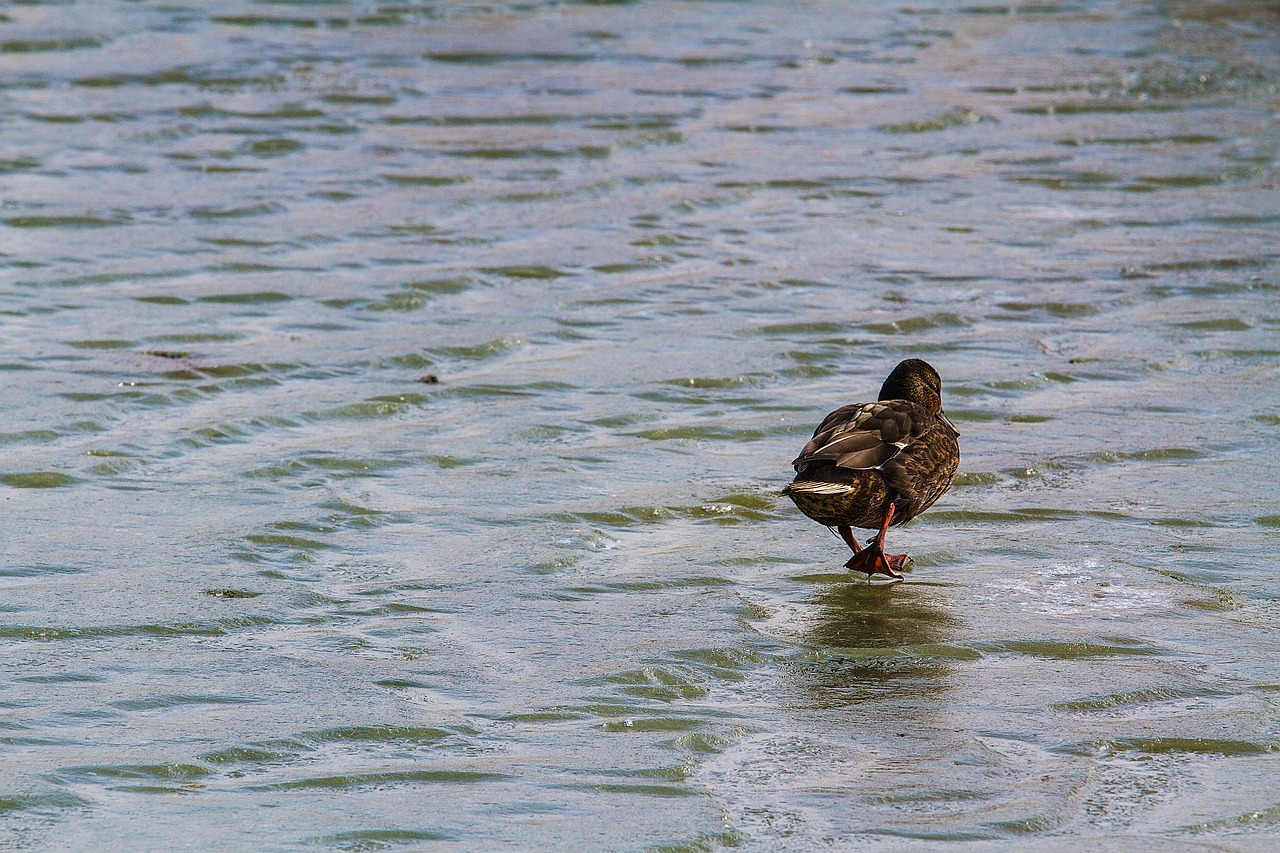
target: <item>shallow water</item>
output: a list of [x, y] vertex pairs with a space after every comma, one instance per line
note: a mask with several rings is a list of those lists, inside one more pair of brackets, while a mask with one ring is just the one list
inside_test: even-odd
[[[0, 646], [0, 847], [7, 849], [589, 849], [927, 849], [966, 839], [980, 848], [1271, 850], [1280, 831], [1280, 507], [1280, 248], [1280, 17], [1268, 3], [1090, 2], [1014, 6], [941, 3], [137, 3], [13, 3], [0, 10]], [[915, 556], [906, 583], [884, 586], [848, 577], [843, 546], [778, 495], [795, 453], [827, 410], [872, 395], [893, 363], [912, 354], [938, 366], [964, 451], [956, 488], [889, 542]]]

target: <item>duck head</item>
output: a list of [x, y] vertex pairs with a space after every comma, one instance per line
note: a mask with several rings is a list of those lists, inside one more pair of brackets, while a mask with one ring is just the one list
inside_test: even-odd
[[957, 437], [960, 433], [942, 410], [941, 389], [942, 385], [940, 376], [936, 370], [924, 360], [912, 358], [900, 362], [887, 377], [879, 393], [878, 400], [907, 400], [915, 403], [939, 418]]

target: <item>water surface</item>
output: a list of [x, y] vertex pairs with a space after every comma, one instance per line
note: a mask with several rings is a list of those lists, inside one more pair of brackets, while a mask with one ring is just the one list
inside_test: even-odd
[[[1280, 241], [1280, 19], [1269, 3], [893, 3], [104, 3], [10, 3], [0, 11], [0, 840], [5, 849], [618, 849], [935, 849], [963, 839], [979, 849], [1271, 849], [1280, 830], [1280, 634], [1276, 633], [1280, 559]], [[793, 456], [827, 410], [874, 394], [888, 369], [910, 355], [937, 365], [965, 455], [955, 489], [889, 543], [915, 556], [906, 583], [884, 587], [846, 575], [844, 546], [778, 496]]]

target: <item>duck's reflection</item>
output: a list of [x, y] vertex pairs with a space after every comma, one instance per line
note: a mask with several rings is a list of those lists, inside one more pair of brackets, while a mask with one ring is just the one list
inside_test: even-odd
[[794, 667], [797, 678], [818, 707], [837, 707], [873, 699], [893, 698], [897, 703], [933, 698], [946, 689], [946, 678], [964, 655], [963, 649], [949, 649], [945, 643], [958, 632], [961, 623], [941, 605], [943, 589], [919, 584], [872, 584], [855, 582], [826, 585], [814, 597], [812, 619], [805, 636], [812, 650]]

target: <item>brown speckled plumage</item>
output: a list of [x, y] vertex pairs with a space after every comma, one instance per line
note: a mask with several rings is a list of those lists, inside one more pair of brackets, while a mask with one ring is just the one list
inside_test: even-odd
[[[804, 514], [824, 525], [836, 528], [855, 553], [847, 565], [850, 569], [899, 577], [908, 555], [884, 555], [883, 538], [887, 527], [901, 525], [928, 509], [951, 485], [959, 464], [958, 432], [941, 411], [941, 378], [926, 361], [910, 358], [897, 366], [885, 381], [877, 402], [845, 405], [826, 416], [793, 464], [798, 476], [784, 491]], [[853, 538], [850, 527], [881, 530], [864, 549]]]

